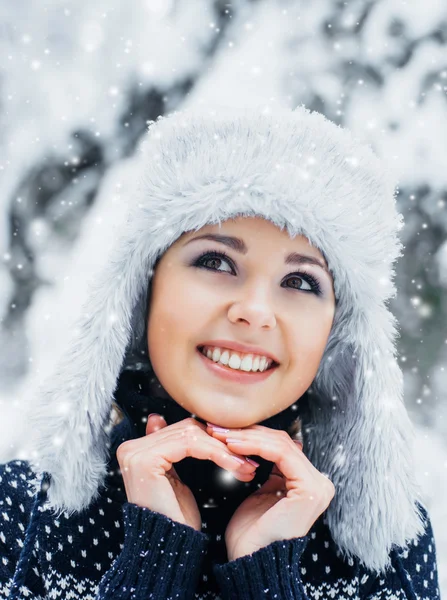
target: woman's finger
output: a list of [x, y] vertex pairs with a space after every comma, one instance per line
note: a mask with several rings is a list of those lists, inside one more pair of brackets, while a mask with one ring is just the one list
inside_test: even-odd
[[[163, 419], [157, 419], [156, 427], [158, 432], [157, 439], [150, 435], [126, 442], [122, 446], [127, 444], [126, 461], [130, 460], [136, 453], [150, 451], [159, 454], [163, 454], [163, 448], [170, 448], [169, 456], [162, 456], [166, 461], [177, 462], [187, 457], [192, 457], [204, 460], [211, 460], [224, 469], [244, 475], [243, 481], [247, 480], [245, 475], [253, 474], [256, 467], [248, 462], [240, 454], [232, 452], [225, 443], [214, 438], [206, 432], [206, 427], [195, 419], [191, 418], [166, 427], [161, 427]], [[150, 421], [154, 421], [156, 417], [152, 416]], [[153, 426], [149, 423], [149, 430]]]
[[167, 426], [167, 422], [162, 415], [155, 413], [148, 415], [146, 426], [146, 435], [147, 435]]
[[[284, 483], [291, 495], [296, 488], [300, 494], [304, 485], [310, 492], [310, 498], [323, 508], [327, 507], [336, 492], [335, 487], [329, 477], [316, 469], [286, 432], [265, 428], [255, 430], [249, 428], [230, 432], [216, 432], [212, 434], [223, 438], [231, 450], [244, 454], [260, 456], [274, 463], [279, 471], [284, 477]], [[273, 479], [269, 478], [272, 486], [277, 487], [272, 481], [279, 478], [275, 477]]]
[[231, 450], [246, 455], [256, 455], [275, 463], [284, 477], [290, 480], [301, 480], [306, 477], [317, 477], [322, 475], [312, 464], [300, 449], [300, 445], [294, 442], [286, 432], [274, 430], [266, 427], [258, 426], [256, 428], [234, 429], [228, 432], [216, 431], [209, 427], [210, 435], [224, 441]]

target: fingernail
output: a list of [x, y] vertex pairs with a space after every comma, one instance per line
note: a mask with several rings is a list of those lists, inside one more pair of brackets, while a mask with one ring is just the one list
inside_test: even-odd
[[223, 428], [219, 426], [212, 424], [208, 422], [207, 421], [207, 425], [213, 429], [214, 431], [219, 432], [229, 432], [230, 430], [226, 428]]
[[246, 461], [250, 464], [254, 465], [253, 466], [257, 467], [261, 466], [257, 462], [247, 457], [246, 456]]
[[231, 455], [232, 458], [241, 464], [245, 464], [245, 460], [241, 458]]
[[166, 420], [163, 416], [158, 413], [152, 413], [148, 415], [147, 419], [148, 419], [152, 416], [157, 416], [166, 421]]

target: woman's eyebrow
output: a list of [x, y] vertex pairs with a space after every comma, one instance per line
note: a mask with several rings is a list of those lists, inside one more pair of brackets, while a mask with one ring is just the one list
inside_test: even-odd
[[[218, 242], [224, 244], [239, 253], [246, 254], [248, 251], [246, 244], [241, 238], [218, 234], [201, 234], [187, 241], [184, 245], [185, 246], [197, 240], [205, 239]], [[299, 265], [306, 263], [318, 266], [324, 270], [328, 276], [332, 279], [332, 277], [326, 265], [318, 258], [296, 252], [292, 252], [285, 257], [285, 264], [292, 265], [290, 264]]]

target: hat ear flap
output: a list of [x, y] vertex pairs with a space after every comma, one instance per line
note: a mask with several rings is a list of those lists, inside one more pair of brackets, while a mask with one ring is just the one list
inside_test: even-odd
[[394, 356], [395, 318], [383, 305], [375, 310], [379, 323], [374, 327], [360, 311], [333, 328], [302, 418], [306, 453], [314, 466], [331, 480], [337, 491], [326, 511], [326, 521], [344, 559], [358, 556], [368, 569], [380, 571], [390, 564], [388, 556], [393, 545], [405, 546], [408, 541], [422, 534], [424, 530], [423, 517], [414, 500], [421, 495], [414, 471], [414, 428], [403, 403], [403, 376]]
[[111, 401], [117, 383], [125, 352], [132, 334], [131, 324], [135, 310], [141, 303], [149, 269], [147, 256], [137, 250], [130, 234], [127, 240], [122, 239], [114, 249], [106, 266], [89, 283], [88, 301], [84, 304], [81, 317], [76, 321], [71, 339], [54, 372], [39, 389], [28, 416], [31, 436], [31, 455], [29, 461], [33, 469], [40, 476], [45, 472], [51, 473], [51, 482], [47, 496], [49, 505], [60, 513], [65, 510], [69, 513], [82, 510], [99, 495], [98, 487], [103, 485], [107, 473], [111, 410]]

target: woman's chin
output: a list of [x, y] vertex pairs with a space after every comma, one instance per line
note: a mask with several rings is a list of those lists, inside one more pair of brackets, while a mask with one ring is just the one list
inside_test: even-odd
[[239, 419], [235, 421], [228, 418], [228, 414], [226, 415], [222, 415], [214, 413], [213, 415], [206, 414], [203, 416], [199, 412], [195, 412], [196, 418], [205, 424], [210, 423], [219, 427], [230, 429], [240, 429], [248, 427], [256, 423], [254, 421], [247, 419], [243, 420]]

